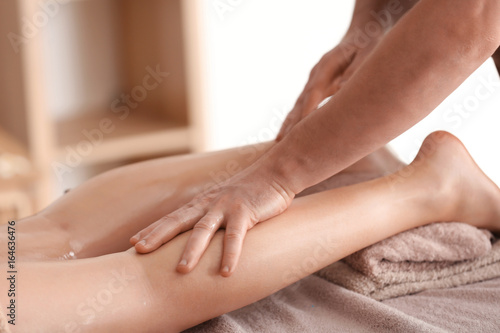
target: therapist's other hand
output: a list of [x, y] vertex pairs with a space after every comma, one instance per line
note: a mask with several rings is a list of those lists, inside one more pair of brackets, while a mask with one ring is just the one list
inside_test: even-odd
[[276, 140], [279, 141], [291, 131], [294, 126], [310, 113], [317, 109], [320, 103], [327, 98], [339, 91], [372, 52], [383, 37], [383, 33], [365, 40], [362, 44], [359, 39], [359, 33], [348, 33], [336, 47], [324, 55], [311, 71], [308, 81], [282, 126]]
[[188, 273], [195, 267], [208, 246], [216, 231], [221, 228], [225, 229], [223, 256], [220, 271], [222, 276], [230, 276], [234, 271], [239, 259], [246, 232], [258, 223], [280, 214], [287, 209], [295, 194], [286, 188], [269, 172], [265, 172], [255, 164], [235, 175], [227, 181], [197, 196], [187, 204], [157, 221], [141, 231], [131, 238], [131, 242], [139, 253], [150, 253], [179, 234], [188, 230], [193, 229], [177, 267], [177, 272]]

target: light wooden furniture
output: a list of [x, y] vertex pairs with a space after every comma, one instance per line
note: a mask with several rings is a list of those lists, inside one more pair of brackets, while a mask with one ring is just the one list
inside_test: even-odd
[[33, 211], [33, 182], [35, 178], [25, 149], [17, 140], [0, 129], [0, 225], [7, 223], [10, 220], [15, 220], [30, 215]]
[[[15, 180], [6, 182], [0, 181], [2, 188], [0, 192], [0, 225], [5, 224], [9, 221], [19, 219], [31, 215], [33, 212], [32, 196], [29, 190], [26, 189], [31, 185], [26, 185], [24, 180], [17, 179]], [[8, 190], [4, 187], [14, 188], [12, 190]]]
[[[0, 5], [0, 35], [21, 37], [22, 43], [11, 45], [12, 38], [3, 38], [0, 47], [0, 99], [3, 103], [0, 112], [0, 126], [25, 149], [35, 171], [36, 186], [33, 199], [35, 209], [40, 209], [54, 198], [54, 185], [64, 168], [84, 168], [114, 163], [124, 164], [129, 161], [156, 156], [204, 149], [205, 135], [203, 112], [205, 104], [203, 58], [200, 28], [200, 0], [79, 0], [69, 1], [1, 0]], [[46, 56], [57, 46], [62, 50], [56, 57], [65, 60], [73, 60], [78, 57], [76, 75], [71, 76], [67, 86], [77, 87], [83, 98], [73, 100], [68, 114], [61, 117], [54, 113], [54, 98], [68, 99], [61, 86], [52, 86], [54, 69], [54, 59]], [[69, 51], [67, 56], [64, 42], [56, 39], [66, 33], [61, 22], [79, 39], [71, 41], [79, 48], [76, 56]], [[35, 32], [27, 36], [26, 23], [31, 22]], [[162, 77], [154, 74], [159, 67], [161, 73], [168, 72], [168, 76]]]

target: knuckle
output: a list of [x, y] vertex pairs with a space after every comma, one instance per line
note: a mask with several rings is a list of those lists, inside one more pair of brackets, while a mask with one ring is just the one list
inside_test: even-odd
[[206, 221], [208, 220], [213, 221], [214, 221], [217, 223], [221, 222], [223, 218], [221, 214], [222, 213], [220, 213], [216, 211], [210, 211], [206, 213], [204, 218], [202, 219]]
[[167, 215], [162, 217], [157, 221], [159, 222], [158, 225], [167, 224], [171, 223], [172, 221], [172, 217], [169, 215]]
[[189, 202], [183, 206], [187, 209], [194, 209], [198, 207], [199, 205], [199, 203], [195, 201], [197, 200], [193, 200]]
[[234, 224], [230, 224], [225, 227], [225, 233], [228, 238], [238, 238], [238, 239], [242, 238], [247, 228], [243, 223], [237, 224], [232, 223]]
[[226, 239], [232, 241], [236, 241], [240, 242], [242, 240], [243, 236], [240, 231], [230, 231], [226, 230]]
[[248, 209], [248, 207], [247, 203], [245, 199], [237, 198], [235, 198], [232, 202], [232, 208], [237, 211], [242, 211]]
[[193, 228], [195, 230], [202, 230], [206, 231], [211, 232], [215, 229], [215, 222], [213, 221], [204, 220], [197, 223]]
[[214, 194], [215, 190], [214, 188], [209, 188], [209, 189], [198, 195], [189, 203], [188, 204], [187, 208], [194, 209], [198, 209], [205, 206], [209, 203], [211, 198]]

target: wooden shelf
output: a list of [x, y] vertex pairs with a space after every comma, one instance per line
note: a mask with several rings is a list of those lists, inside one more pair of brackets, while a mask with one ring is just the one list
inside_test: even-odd
[[69, 155], [79, 154], [82, 158], [82, 165], [89, 165], [137, 158], [161, 154], [190, 150], [190, 130], [188, 126], [170, 122], [160, 118], [153, 118], [149, 115], [143, 115], [139, 113], [130, 114], [127, 118], [122, 120], [112, 114], [108, 116], [103, 113], [92, 113], [58, 122], [56, 126], [57, 136], [57, 160], [62, 162], [67, 161]]
[[17, 140], [0, 127], [0, 154], [3, 152], [8, 152], [12, 154], [19, 155], [27, 158], [28, 156], [27, 149]]
[[5, 169], [0, 170], [0, 189], [7, 189], [7, 187], [13, 187], [12, 184], [19, 183], [19, 179], [33, 180], [32, 174], [33, 172], [31, 164], [30, 165], [27, 149], [20, 142], [10, 135], [0, 127], [0, 161], [7, 164], [3, 164], [3, 167], [7, 166], [9, 175], [7, 177], [4, 173]]
[[[201, 0], [117, 0], [95, 1], [70, 0], [70, 4], [60, 7], [56, 16], [48, 21], [45, 27], [14, 49], [8, 37], [0, 40], [0, 67], [3, 77], [0, 81], [0, 95], [3, 105], [0, 115], [0, 124], [6, 131], [0, 130], [0, 152], [5, 151], [28, 158], [33, 175], [15, 175], [7, 181], [0, 180], [0, 190], [9, 187], [11, 194], [18, 188], [32, 197], [34, 211], [43, 208], [55, 198], [57, 189], [65, 186], [64, 181], [82, 182], [95, 169], [101, 170], [147, 158], [203, 150], [205, 141], [204, 118], [206, 103], [203, 75], [203, 44], [199, 21], [203, 6]], [[24, 18], [33, 18], [41, 12], [38, 1], [22, 0], [1, 0], [0, 5], [0, 32], [5, 36], [12, 32], [19, 36], [23, 35]], [[137, 108], [130, 107], [130, 114], [123, 120], [110, 109], [110, 102], [119, 96], [128, 95], [131, 101], [139, 102]], [[72, 168], [82, 167], [79, 171], [82, 176], [60, 182], [55, 181], [54, 162], [64, 163]], [[140, 87], [147, 89], [147, 97], [142, 98]], [[103, 129], [102, 121], [109, 118]], [[122, 99], [121, 110], [126, 107]]]
[[0, 224], [7, 223], [8, 220], [15, 219], [26, 216], [32, 213], [32, 206], [31, 192], [33, 184], [36, 178], [31, 169], [29, 162], [27, 150], [20, 142], [10, 135], [0, 127], [0, 159], [4, 159], [8, 153], [16, 159], [20, 156], [23, 170], [19, 170], [17, 163], [11, 166], [15, 172], [6, 179], [0, 173]]

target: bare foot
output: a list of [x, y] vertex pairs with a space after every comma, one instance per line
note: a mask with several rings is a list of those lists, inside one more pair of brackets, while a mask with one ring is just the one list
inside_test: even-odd
[[418, 188], [422, 188], [427, 193], [433, 207], [439, 211], [444, 221], [453, 221], [467, 223], [477, 227], [489, 229], [493, 231], [500, 231], [500, 189], [482, 171], [474, 161], [460, 140], [448, 132], [441, 131], [430, 134], [425, 140], [415, 160], [403, 172], [407, 173], [413, 171], [415, 177], [410, 177], [419, 183]]

